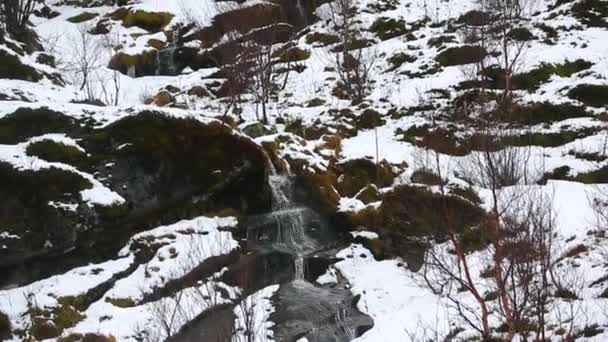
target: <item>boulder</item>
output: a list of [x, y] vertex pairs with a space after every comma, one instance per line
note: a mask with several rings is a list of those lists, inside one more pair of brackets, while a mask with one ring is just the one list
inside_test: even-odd
[[10, 320], [8, 316], [2, 312], [0, 312], [0, 340], [8, 340], [12, 334], [12, 329]]
[[380, 162], [377, 166], [373, 161], [366, 159], [353, 159], [341, 163], [337, 165], [340, 175], [337, 181], [337, 189], [342, 196], [353, 197], [364, 188], [371, 184], [381, 188], [386, 187], [391, 185], [395, 176], [393, 173], [391, 165], [384, 161]]
[[209, 92], [205, 87], [201, 86], [194, 86], [188, 90], [187, 94], [191, 96], [195, 96], [201, 98], [210, 96]]

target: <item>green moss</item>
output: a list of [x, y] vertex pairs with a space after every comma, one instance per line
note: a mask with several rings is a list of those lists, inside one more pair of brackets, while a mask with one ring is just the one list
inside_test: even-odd
[[572, 12], [575, 17], [579, 19], [582, 23], [592, 27], [597, 27], [608, 28], [608, 3], [604, 1], [600, 0], [580, 0], [575, 3], [572, 7]]
[[31, 156], [36, 156], [44, 160], [51, 162], [59, 162], [74, 165], [82, 164], [83, 160], [86, 159], [86, 154], [75, 146], [67, 145], [51, 140], [42, 140], [30, 144], [27, 146], [26, 153]]
[[539, 182], [541, 184], [546, 184], [547, 180], [551, 179], [558, 180], [563, 180], [579, 182], [585, 184], [603, 184], [608, 183], [608, 165], [591, 171], [578, 173], [574, 176], [572, 175], [570, 166], [563, 166], [555, 169], [550, 172], [545, 173], [543, 177]]
[[35, 339], [39, 341], [52, 338], [57, 337], [63, 332], [59, 327], [55, 326], [53, 322], [47, 319], [36, 318], [33, 319], [30, 327], [29, 332]]
[[88, 12], [84, 12], [80, 14], [69, 18], [66, 20], [70, 22], [76, 24], [85, 22], [91, 20], [95, 18], [99, 15], [98, 13]]
[[62, 330], [73, 327], [74, 326], [85, 318], [85, 316], [78, 312], [75, 308], [70, 305], [62, 304], [52, 310], [53, 317], [53, 321], [55, 326]]
[[436, 59], [438, 63], [442, 66], [451, 66], [469, 64], [473, 63], [477, 63], [484, 59], [488, 55], [485, 49], [481, 47], [473, 46], [462, 46], [460, 47], [455, 47], [447, 49], [439, 54]]
[[126, 308], [133, 307], [135, 306], [135, 302], [130, 298], [111, 298], [107, 297], [106, 296], [105, 301], [117, 307], [122, 308]]
[[376, 20], [371, 26], [369, 30], [374, 33], [382, 40], [387, 40], [399, 36], [406, 34], [407, 32], [405, 21], [401, 19], [398, 20], [393, 18], [381, 17]]
[[12, 79], [36, 82], [42, 79], [41, 74], [34, 68], [28, 65], [22, 63], [18, 55], [14, 55], [4, 50], [0, 50], [0, 79]]
[[555, 75], [563, 77], [569, 77], [578, 72], [589, 69], [593, 64], [593, 63], [580, 59], [578, 59], [572, 62], [566, 61], [560, 64], [541, 63], [539, 67], [525, 73], [518, 74], [513, 77], [513, 84], [516, 89], [522, 89], [530, 91], [534, 91], [549, 80], [551, 76]]
[[173, 18], [173, 14], [165, 12], [148, 12], [141, 10], [135, 11], [129, 11], [127, 15], [122, 19], [124, 27], [131, 27], [135, 26], [143, 29], [149, 31], [147, 32], [153, 33], [161, 31], [164, 27], [170, 23]]
[[63, 306], [70, 306], [76, 309], [81, 311], [85, 309], [86, 303], [86, 296], [87, 295], [83, 294], [82, 295], [72, 296], [65, 296], [57, 298], [57, 302]]
[[597, 107], [603, 107], [608, 106], [608, 85], [580, 84], [568, 92], [568, 97], [579, 101], [583, 103], [588, 106]]

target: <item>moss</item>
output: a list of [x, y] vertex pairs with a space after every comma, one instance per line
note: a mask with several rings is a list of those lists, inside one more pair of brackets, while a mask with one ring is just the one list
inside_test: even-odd
[[367, 159], [354, 159], [342, 163], [338, 165], [341, 173], [337, 183], [337, 188], [341, 195], [351, 197], [353, 197], [369, 184], [373, 184], [380, 188], [388, 186], [392, 184], [394, 177], [390, 166], [387, 162], [382, 162], [377, 165], [373, 162]]
[[36, 156], [44, 160], [51, 162], [59, 162], [74, 165], [82, 164], [83, 160], [86, 159], [86, 154], [75, 146], [67, 145], [51, 140], [41, 140], [28, 145], [26, 151], [27, 155]]
[[543, 63], [538, 67], [528, 72], [514, 75], [513, 80], [514, 87], [517, 89], [522, 89], [530, 91], [534, 91], [549, 80], [551, 76], [555, 75], [563, 77], [569, 77], [578, 72], [589, 69], [593, 64], [593, 63], [580, 59], [571, 62], [567, 60], [564, 63], [558, 64]]
[[580, 0], [575, 3], [572, 7], [572, 11], [573, 15], [577, 18], [584, 24], [593, 27], [597, 27], [608, 28], [608, 22], [606, 18], [608, 18], [608, 5], [605, 1], [599, 0]]
[[36, 82], [42, 79], [42, 75], [34, 68], [28, 65], [22, 63], [19, 56], [11, 54], [4, 50], [0, 50], [0, 79], [12, 79]]
[[86, 317], [77, 311], [72, 305], [62, 304], [52, 310], [53, 317], [53, 321], [55, 326], [62, 330], [73, 327], [74, 326]]
[[405, 63], [410, 63], [415, 62], [417, 58], [414, 56], [401, 52], [395, 54], [388, 59], [388, 62], [393, 66], [387, 71], [393, 71], [395, 70]]
[[69, 18], [66, 20], [70, 22], [76, 24], [85, 22], [91, 20], [95, 18], [99, 15], [98, 13], [88, 12], [84, 12], [80, 14]]
[[539, 182], [539, 184], [546, 184], [547, 180], [551, 179], [558, 180], [565, 180], [579, 182], [585, 184], [603, 184], [608, 183], [608, 165], [591, 171], [585, 172], [580, 172], [573, 176], [571, 170], [569, 166], [563, 166], [555, 169], [550, 172], [545, 173], [543, 177]]
[[107, 297], [106, 296], [105, 301], [117, 307], [122, 308], [126, 308], [133, 307], [135, 306], [135, 302], [130, 298], [113, 298]]
[[436, 59], [439, 64], [443, 66], [451, 66], [469, 64], [473, 63], [477, 63], [484, 59], [488, 55], [485, 49], [481, 47], [473, 46], [462, 46], [460, 47], [455, 47], [447, 49], [439, 54]]
[[407, 30], [406, 25], [404, 20], [384, 17], [380, 17], [372, 24], [369, 30], [374, 33], [382, 40], [387, 40], [399, 36], [406, 34]]
[[86, 309], [86, 303], [87, 299], [85, 294], [81, 294], [83, 295], [71, 296], [65, 296], [57, 298], [57, 302], [62, 305], [67, 306], [65, 305], [70, 306], [76, 309], [81, 311], [85, 309]]
[[608, 85], [580, 84], [568, 92], [568, 97], [579, 101], [583, 103], [588, 106], [597, 107], [603, 107], [608, 106]]
[[141, 10], [135, 11], [129, 11], [125, 17], [122, 19], [124, 27], [131, 27], [135, 26], [143, 29], [151, 33], [155, 33], [160, 31], [165, 28], [165, 26], [169, 24], [173, 18], [173, 14], [165, 12], [148, 12]]
[[43, 107], [38, 109], [26, 108], [20, 108], [10, 114], [0, 118], [0, 144], [15, 144], [23, 141], [29, 138], [48, 133], [68, 132], [75, 124], [75, 120], [61, 113]]
[[377, 187], [373, 184], [369, 184], [369, 185], [362, 189], [356, 196], [356, 198], [366, 204], [373, 202], [379, 201], [381, 198], [381, 196]]
[[53, 322], [47, 319], [39, 318], [32, 319], [32, 323], [29, 329], [29, 333], [37, 340], [43, 340], [52, 338], [57, 337], [63, 332], [59, 327], [55, 326]]

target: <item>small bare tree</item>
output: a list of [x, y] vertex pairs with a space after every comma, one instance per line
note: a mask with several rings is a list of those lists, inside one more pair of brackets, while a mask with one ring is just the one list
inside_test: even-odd
[[77, 33], [70, 39], [69, 54], [69, 61], [66, 61], [66, 67], [65, 71], [71, 74], [75, 83], [79, 84], [79, 89], [85, 92], [86, 100], [90, 101], [99, 100], [96, 98], [95, 79], [95, 73], [102, 65], [100, 56], [103, 54], [103, 45], [96, 41], [93, 36], [89, 34], [89, 27], [86, 25], [80, 25]]
[[355, 3], [351, 0], [335, 0], [329, 4], [332, 23], [338, 34], [340, 41], [340, 45], [330, 52], [330, 65], [336, 70], [340, 82], [339, 86], [343, 88], [354, 103], [359, 103], [368, 95], [371, 85], [372, 72], [375, 58], [374, 53], [368, 48], [361, 32], [358, 28], [355, 19]]

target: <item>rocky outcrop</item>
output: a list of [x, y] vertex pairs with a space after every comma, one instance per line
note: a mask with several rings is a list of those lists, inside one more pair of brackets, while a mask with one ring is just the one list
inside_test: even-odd
[[[87, 154], [78, 154], [64, 146], [47, 142], [27, 151], [41, 158], [70, 163], [80, 171], [103, 181], [103, 185], [122, 197], [126, 202], [107, 206], [93, 205], [84, 201], [80, 192], [91, 188], [90, 180], [82, 175], [65, 168], [46, 168], [35, 170], [21, 170], [8, 163], [0, 163], [0, 196], [4, 204], [0, 212], [0, 226], [10, 227], [10, 234], [19, 238], [2, 238], [0, 243], [8, 247], [0, 251], [0, 272], [6, 275], [0, 282], [0, 286], [9, 283], [20, 283], [58, 272], [62, 269], [112, 256], [134, 232], [211, 212], [230, 208], [238, 213], [256, 212], [269, 206], [267, 183], [267, 162], [263, 151], [248, 138], [235, 133], [230, 127], [219, 121], [200, 122], [194, 119], [177, 119], [158, 112], [143, 112], [127, 117], [101, 129], [96, 129], [93, 125], [49, 110], [22, 110], [0, 119], [0, 144], [16, 144], [46, 133], [63, 133], [78, 141]], [[62, 255], [60, 263], [55, 259], [55, 255]]]

